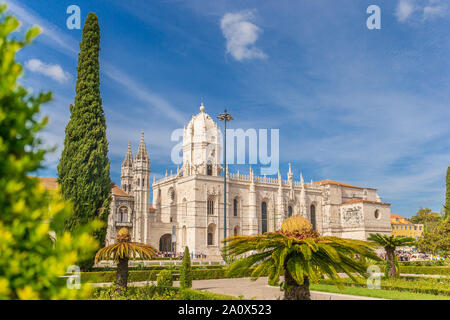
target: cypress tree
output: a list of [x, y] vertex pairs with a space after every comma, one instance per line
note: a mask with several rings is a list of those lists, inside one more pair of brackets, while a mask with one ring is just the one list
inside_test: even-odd
[[447, 170], [446, 181], [446, 196], [444, 208], [445, 213], [444, 217], [450, 217], [450, 168], [449, 166]]
[[[108, 145], [106, 137], [106, 123], [100, 93], [99, 61], [100, 39], [100, 31], [97, 16], [90, 12], [84, 24], [78, 59], [75, 104], [70, 106], [71, 116], [65, 130], [64, 147], [58, 167], [58, 181], [64, 198], [72, 201], [74, 208], [74, 214], [65, 221], [65, 228], [70, 231], [95, 219], [99, 219], [105, 222], [103, 228], [95, 232], [94, 236], [100, 244], [104, 243], [106, 232], [106, 225], [111, 197], [110, 163], [107, 156], [108, 150]], [[80, 263], [80, 267], [86, 269], [92, 266], [93, 258]]]
[[191, 288], [192, 286], [191, 264], [190, 255], [188, 247], [186, 245], [183, 257], [182, 266], [181, 270], [180, 271], [180, 287], [183, 288]]

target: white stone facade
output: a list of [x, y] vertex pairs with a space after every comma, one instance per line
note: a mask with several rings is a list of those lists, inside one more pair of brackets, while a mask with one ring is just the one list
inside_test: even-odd
[[[113, 200], [108, 228], [107, 243], [113, 242], [117, 229], [123, 225], [132, 229], [133, 241], [148, 243], [162, 251], [174, 250], [181, 253], [187, 245], [193, 253], [204, 253], [210, 258], [220, 258], [220, 249], [224, 234], [224, 203], [222, 167], [219, 162], [222, 150], [219, 130], [217, 124], [205, 111], [202, 104], [201, 112], [195, 115], [184, 130], [183, 143], [183, 166], [174, 174], [152, 183], [153, 207], [148, 204], [150, 165], [149, 157], [146, 151], [143, 136], [136, 156], [133, 160], [130, 145], [122, 166], [121, 187], [113, 189]], [[347, 238], [366, 239], [370, 233], [391, 234], [390, 215], [390, 205], [381, 201], [376, 189], [353, 186], [338, 182], [327, 180], [305, 183], [300, 173], [299, 181], [295, 181], [290, 167], [287, 179], [262, 177], [254, 175], [252, 171], [247, 175], [236, 173], [227, 173], [227, 235], [252, 235], [279, 230], [283, 220], [290, 215], [301, 215], [309, 219], [321, 235], [331, 235]]]

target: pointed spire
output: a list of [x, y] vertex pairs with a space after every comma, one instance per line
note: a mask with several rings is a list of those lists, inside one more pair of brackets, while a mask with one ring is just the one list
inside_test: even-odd
[[145, 142], [144, 137], [144, 132], [142, 129], [141, 134], [140, 143], [138, 149], [138, 151], [136, 155], [136, 159], [144, 159], [142, 160], [148, 159], [148, 154], [147, 154]]
[[292, 170], [291, 167], [291, 163], [289, 163], [288, 179], [288, 180], [292, 180], [293, 178]]
[[304, 185], [304, 181], [302, 173], [300, 173], [300, 179], [302, 186]]
[[124, 160], [122, 164], [122, 166], [127, 167], [132, 167], [132, 162], [133, 158], [131, 148], [131, 143], [132, 142], [128, 141], [128, 147], [126, 155]]

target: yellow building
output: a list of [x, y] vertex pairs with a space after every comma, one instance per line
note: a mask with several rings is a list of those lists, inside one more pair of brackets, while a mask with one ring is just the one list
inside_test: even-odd
[[392, 235], [412, 237], [416, 239], [422, 235], [424, 228], [424, 224], [414, 224], [409, 221], [407, 217], [403, 217], [396, 214], [391, 214], [390, 217], [392, 229]]

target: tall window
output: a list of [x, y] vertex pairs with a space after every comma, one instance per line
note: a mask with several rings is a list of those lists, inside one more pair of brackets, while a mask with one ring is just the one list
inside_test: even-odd
[[233, 215], [236, 217], [238, 214], [238, 201], [236, 197], [233, 202]]
[[215, 226], [214, 224], [210, 224], [208, 227], [207, 234], [207, 245], [214, 245], [214, 240]]
[[127, 207], [120, 207], [119, 210], [118, 218], [118, 222], [128, 222], [128, 211]]
[[236, 236], [240, 234], [240, 227], [239, 226], [235, 226], [234, 229], [234, 236]]
[[262, 231], [261, 233], [263, 234], [267, 232], [267, 204], [266, 202], [262, 202], [261, 207], [261, 221]]
[[314, 230], [316, 230], [316, 218], [315, 205], [311, 205], [310, 207], [310, 211], [311, 223], [313, 227]]
[[213, 164], [209, 163], [207, 165], [207, 174], [208, 176], [212, 176], [212, 165]]
[[288, 217], [291, 217], [293, 213], [293, 210], [292, 206], [288, 206]]
[[212, 199], [208, 199], [207, 204], [207, 214], [209, 215], [213, 215], [214, 213], [214, 200]]

